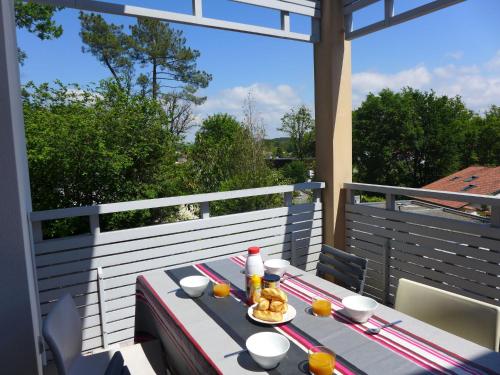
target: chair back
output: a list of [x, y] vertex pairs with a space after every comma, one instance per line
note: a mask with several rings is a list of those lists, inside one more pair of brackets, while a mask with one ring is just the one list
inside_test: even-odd
[[59, 299], [46, 317], [43, 324], [43, 335], [45, 340], [48, 344], [54, 356], [59, 375], [67, 375], [74, 360], [81, 355], [82, 347], [82, 334], [81, 319], [71, 295], [67, 294]]
[[333, 282], [354, 291], [359, 294], [363, 293], [368, 261], [365, 259], [338, 249], [323, 244], [317, 268], [317, 275], [325, 279]]
[[495, 351], [499, 351], [500, 327], [500, 307], [413, 281], [401, 278], [396, 293], [395, 308], [399, 311], [461, 337]]

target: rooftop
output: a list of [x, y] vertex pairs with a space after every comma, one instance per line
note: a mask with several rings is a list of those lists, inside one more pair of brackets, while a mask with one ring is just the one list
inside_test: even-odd
[[[471, 166], [442, 178], [421, 188], [426, 189], [453, 192], [465, 192], [484, 195], [500, 195], [500, 166], [493, 167], [483, 166]], [[465, 202], [443, 200], [430, 198], [426, 198], [422, 200], [443, 206], [457, 209], [466, 207], [469, 203]]]

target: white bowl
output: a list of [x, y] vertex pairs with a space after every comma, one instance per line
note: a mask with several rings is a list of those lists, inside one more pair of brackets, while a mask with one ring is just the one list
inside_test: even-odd
[[375, 310], [378, 306], [377, 302], [371, 298], [363, 296], [357, 295], [353, 295], [342, 299], [342, 303], [344, 306], [344, 310], [347, 315], [353, 320], [360, 323], [366, 323], [373, 314]]
[[251, 356], [258, 365], [264, 369], [268, 370], [276, 367], [279, 363], [286, 355], [290, 347], [290, 342], [286, 337], [278, 333], [270, 332], [260, 332], [249, 337], [246, 341], [246, 346]]
[[180, 280], [180, 285], [184, 292], [191, 297], [200, 297], [206, 289], [209, 282], [208, 278], [204, 276], [190, 276], [184, 278]]
[[282, 259], [269, 259], [264, 262], [264, 266], [266, 270], [266, 272], [270, 274], [274, 274], [279, 276], [282, 277], [290, 263], [289, 261]]

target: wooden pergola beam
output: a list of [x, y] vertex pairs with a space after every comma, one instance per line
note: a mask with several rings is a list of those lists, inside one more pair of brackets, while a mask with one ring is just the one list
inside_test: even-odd
[[345, 198], [343, 192], [343, 183], [352, 181], [352, 100], [351, 77], [351, 43], [345, 39], [343, 4], [341, 0], [334, 1], [324, 1], [322, 5], [321, 32], [322, 40], [314, 45], [315, 116], [316, 122], [316, 179], [326, 182], [326, 187], [323, 191], [323, 205], [324, 209], [323, 228], [323, 242], [343, 250], [345, 249], [345, 223], [344, 212]]

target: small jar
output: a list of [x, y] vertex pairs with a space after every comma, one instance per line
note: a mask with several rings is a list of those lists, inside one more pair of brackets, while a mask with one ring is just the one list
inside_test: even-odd
[[263, 288], [279, 288], [280, 286], [280, 276], [278, 275], [265, 273], [263, 280]]

